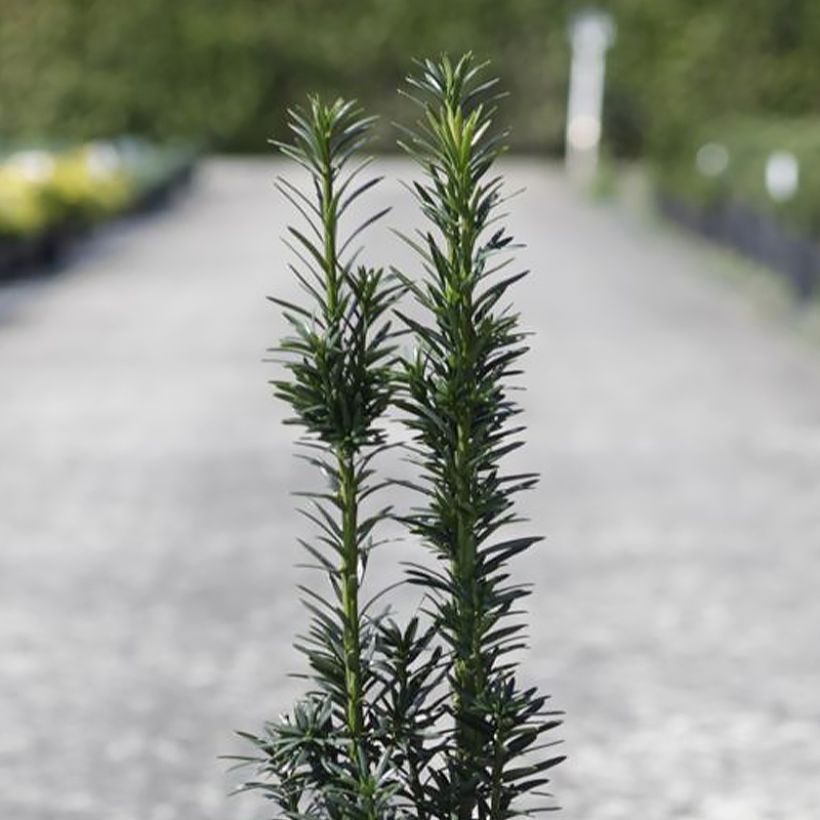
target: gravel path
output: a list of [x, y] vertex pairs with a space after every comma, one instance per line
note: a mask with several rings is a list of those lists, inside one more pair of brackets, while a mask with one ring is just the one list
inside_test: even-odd
[[[295, 687], [284, 674], [300, 665], [289, 644], [301, 616], [292, 586], [302, 577], [295, 537], [305, 531], [286, 493], [310, 481], [292, 454], [291, 435], [266, 384], [274, 369], [259, 360], [283, 328], [265, 293], [292, 294], [277, 239], [289, 214], [271, 188], [272, 163], [216, 160], [205, 165], [194, 193], [167, 213], [129, 223], [99, 238], [58, 278], [0, 291], [0, 818], [11, 820], [242, 820], [267, 816], [258, 797], [225, 798], [229, 783], [218, 755], [242, 750], [231, 730], [252, 729], [287, 705]], [[757, 314], [707, 270], [714, 257], [685, 240], [570, 196], [554, 169], [513, 161], [506, 166], [511, 188], [529, 186], [511, 205], [514, 233], [529, 246], [519, 257], [535, 273], [516, 290], [526, 324], [535, 330], [524, 396], [531, 441], [519, 460], [544, 472], [543, 484], [526, 502], [534, 531], [548, 533], [548, 541], [519, 564], [519, 576], [534, 581], [532, 646], [526, 672], [568, 712], [564, 735], [570, 760], [555, 774], [554, 791], [572, 820], [815, 820], [820, 799], [820, 352]], [[373, 260], [407, 259], [386, 229], [373, 233]], [[375, 197], [397, 202], [393, 224], [413, 218], [405, 193], [392, 181]], [[407, 174], [407, 166], [388, 162], [388, 174]], [[387, 578], [374, 561], [376, 584]]]

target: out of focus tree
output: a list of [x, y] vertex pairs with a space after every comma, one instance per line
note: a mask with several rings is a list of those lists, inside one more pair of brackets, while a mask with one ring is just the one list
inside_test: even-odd
[[567, 27], [571, 14], [591, 5], [607, 8], [615, 18], [619, 34], [609, 57], [605, 134], [611, 150], [621, 154], [674, 152], [689, 128], [722, 113], [797, 115], [820, 111], [820, 0], [448, 0], [161, 0], [0, 0], [0, 137], [88, 137], [130, 132], [163, 138], [172, 135], [203, 138], [221, 148], [264, 151], [266, 138], [281, 135], [285, 108], [312, 90], [354, 96], [388, 123], [403, 106], [395, 93], [411, 58], [470, 50], [492, 61], [511, 94], [501, 115], [512, 124], [512, 147], [556, 151], [561, 147], [568, 64]]
[[[571, 0], [559, 0], [549, 12], [536, 0], [514, 0], [503, 5], [491, 0], [451, 0], [446, 4], [387, 0], [172, 0], [0, 0], [0, 135], [82, 137], [134, 132], [157, 137], [176, 135], [203, 137], [221, 147], [263, 151], [267, 137], [281, 134], [285, 108], [313, 90], [358, 97], [369, 108], [392, 116], [398, 105], [395, 93], [412, 58], [470, 49], [494, 62], [512, 92], [505, 117], [514, 121], [513, 140], [517, 145], [559, 147], [561, 135], [566, 61], [562, 22]], [[561, 30], [554, 49], [546, 48], [553, 30]]]
[[601, 5], [609, 8], [618, 22], [618, 41], [611, 54], [607, 112], [610, 137], [619, 149], [634, 152], [648, 150], [662, 157], [676, 152], [692, 131], [714, 118], [740, 114], [792, 117], [820, 113], [820, 4], [815, 0], [602, 0]]

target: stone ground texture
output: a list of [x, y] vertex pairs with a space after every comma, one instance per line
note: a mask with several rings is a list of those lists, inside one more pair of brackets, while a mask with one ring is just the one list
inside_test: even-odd
[[[303, 576], [296, 536], [307, 532], [287, 492], [310, 485], [311, 476], [292, 456], [292, 433], [266, 382], [277, 370], [260, 359], [284, 329], [266, 294], [295, 295], [278, 238], [291, 215], [272, 189], [273, 162], [216, 160], [205, 163], [193, 191], [168, 211], [119, 226], [96, 239], [57, 277], [0, 289], [0, 818], [17, 820], [248, 820], [272, 815], [256, 795], [226, 799], [230, 783], [219, 755], [244, 750], [231, 731], [253, 729], [288, 705], [296, 689], [285, 673], [302, 666], [289, 644], [302, 618], [293, 585]], [[517, 577], [533, 582], [531, 648], [524, 670], [568, 714], [563, 731], [569, 761], [557, 770], [552, 788], [571, 820], [814, 820], [820, 799], [820, 350], [754, 308], [709, 269], [716, 257], [690, 241], [620, 212], [580, 201], [549, 166], [521, 161], [504, 165], [511, 189], [528, 186], [510, 205], [510, 226], [527, 247], [518, 259], [534, 272], [514, 293], [526, 326], [535, 331], [526, 367], [528, 445], [516, 459], [544, 475], [539, 489], [524, 501], [532, 529], [549, 537], [516, 566]], [[392, 180], [370, 202], [394, 202], [393, 225], [415, 220], [407, 194]], [[385, 227], [372, 231], [371, 260], [411, 260]], [[393, 555], [374, 557], [371, 581], [386, 581]], [[387, 162], [390, 177], [410, 174], [409, 165]], [[404, 558], [414, 547], [405, 542], [385, 548]]]

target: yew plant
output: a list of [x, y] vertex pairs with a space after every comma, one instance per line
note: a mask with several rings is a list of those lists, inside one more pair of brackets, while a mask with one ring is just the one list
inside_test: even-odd
[[[306, 191], [282, 178], [278, 185], [305, 222], [289, 229], [293, 273], [307, 296], [301, 304], [275, 299], [292, 331], [278, 347], [286, 373], [273, 385], [305, 432], [306, 459], [326, 478], [327, 489], [303, 494], [314, 535], [301, 543], [327, 582], [323, 589], [300, 587], [310, 624], [297, 645], [307, 659], [307, 691], [291, 711], [256, 734], [241, 733], [257, 750], [239, 763], [256, 765], [258, 776], [240, 788], [262, 790], [285, 818], [464, 820], [497, 820], [550, 810], [547, 770], [561, 761], [548, 732], [560, 725], [560, 714], [547, 708], [547, 697], [518, 682], [518, 657], [526, 642], [520, 602], [530, 591], [512, 578], [510, 563], [541, 538], [504, 535], [520, 519], [513, 508], [516, 495], [536, 485], [536, 474], [512, 474], [504, 468], [505, 456], [522, 445], [519, 409], [509, 393], [527, 345], [507, 293], [527, 272], [508, 271], [512, 239], [501, 224], [502, 178], [491, 170], [505, 146], [505, 133], [493, 130], [497, 85], [468, 54], [455, 63], [446, 58], [420, 63], [406, 91], [422, 112], [414, 128], [403, 129], [400, 144], [418, 165], [422, 176], [410, 186], [427, 226], [404, 239], [416, 250], [420, 272], [361, 266], [351, 243], [386, 212], [376, 212], [343, 238], [341, 224], [348, 208], [380, 180], [360, 177], [370, 160], [360, 158], [373, 124], [352, 102], [310, 100], [307, 108], [289, 112], [293, 141], [278, 147], [309, 174]], [[359, 595], [382, 526], [390, 519], [400, 521], [432, 558], [406, 565], [407, 582], [421, 588], [425, 604], [405, 625]], [[378, 456], [388, 445], [383, 421], [391, 406], [412, 435], [405, 449], [418, 475], [406, 484], [418, 493], [418, 506], [399, 512], [371, 501], [397, 483], [378, 475]]]
[[446, 710], [453, 723], [444, 748], [446, 765], [437, 796], [437, 816], [460, 819], [515, 817], [517, 799], [545, 785], [544, 771], [560, 761], [560, 757], [522, 760], [558, 722], [556, 714], [545, 711], [545, 697], [517, 684], [515, 653], [523, 648], [524, 623], [516, 606], [529, 590], [511, 581], [507, 562], [541, 540], [538, 536], [504, 539], [503, 529], [520, 521], [513, 508], [515, 495], [534, 486], [537, 475], [504, 473], [503, 457], [522, 445], [516, 420], [520, 410], [509, 395], [509, 379], [519, 374], [518, 363], [526, 349], [517, 314], [504, 301], [509, 288], [527, 272], [505, 273], [512, 241], [497, 219], [503, 179], [490, 171], [504, 147], [505, 134], [492, 132], [496, 80], [482, 80], [482, 69], [467, 56], [454, 65], [447, 60], [423, 63], [419, 75], [410, 79], [410, 96], [423, 111], [416, 128], [407, 132], [402, 144], [425, 176], [412, 187], [429, 227], [413, 244], [425, 272], [419, 281], [405, 274], [400, 277], [426, 316], [422, 322], [402, 316], [418, 347], [414, 357], [403, 362], [400, 402], [414, 436], [419, 492], [426, 503], [405, 517], [410, 528], [435, 555], [437, 566], [414, 565], [409, 577], [428, 591], [438, 632], [444, 641], [449, 693]]

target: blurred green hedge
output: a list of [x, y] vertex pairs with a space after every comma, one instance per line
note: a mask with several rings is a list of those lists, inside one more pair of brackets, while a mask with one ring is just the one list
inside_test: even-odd
[[495, 62], [511, 95], [505, 103], [504, 118], [514, 124], [513, 140], [517, 146], [559, 150], [562, 137], [567, 60], [563, 22], [572, 0], [559, 0], [549, 7], [540, 0], [450, 0], [446, 3], [417, 0], [85, 0], [0, 0], [0, 53], [4, 54], [0, 83], [0, 135], [34, 138], [47, 134], [85, 140], [132, 132], [160, 140], [170, 136], [203, 139], [222, 149], [267, 151], [266, 139], [282, 135], [285, 107], [302, 101], [309, 90], [357, 97], [372, 111], [382, 114], [385, 132], [391, 119], [408, 105], [395, 95], [414, 58], [470, 49]]
[[493, 61], [509, 94], [500, 116], [513, 125], [512, 142], [515, 148], [554, 152], [561, 149], [568, 68], [567, 26], [572, 14], [592, 5], [609, 9], [617, 25], [617, 38], [609, 56], [604, 131], [610, 152], [616, 155], [648, 155], [672, 162], [686, 147], [692, 127], [729, 114], [792, 118], [820, 112], [820, 71], [816, 65], [820, 33], [820, 0], [447, 0], [139, 0], [0, 0], [0, 136], [31, 138], [54, 135], [82, 141], [132, 132], [156, 139], [173, 137], [201, 138], [224, 150], [267, 151], [266, 138], [281, 135], [285, 106], [301, 101], [308, 90], [355, 96], [387, 122], [408, 110], [395, 93], [413, 58], [469, 49]]
[[820, 2], [816, 0], [603, 0], [619, 22], [618, 41], [611, 55], [607, 113], [610, 136], [623, 148], [631, 140], [641, 143], [633, 147], [662, 159], [675, 157], [687, 144], [692, 128], [726, 115], [750, 115], [791, 118], [820, 113], [820, 71], [817, 64], [820, 45]]

